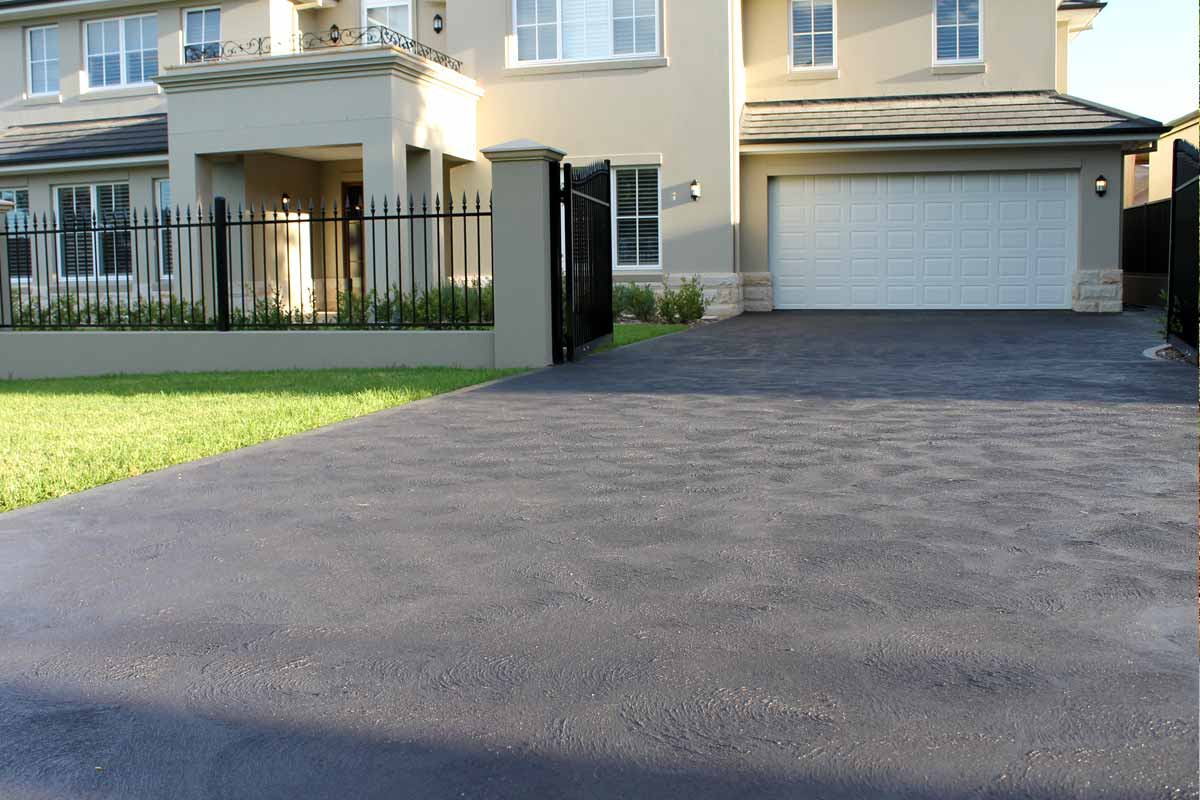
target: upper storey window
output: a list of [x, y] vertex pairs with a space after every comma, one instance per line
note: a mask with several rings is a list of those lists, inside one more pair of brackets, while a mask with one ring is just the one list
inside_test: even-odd
[[366, 27], [381, 26], [403, 35], [412, 37], [411, 26], [410, 4], [409, 0], [371, 0], [366, 6]]
[[91, 89], [143, 85], [148, 84], [157, 73], [158, 59], [157, 24], [155, 14], [88, 22], [85, 26], [87, 87]]
[[830, 68], [834, 66], [836, 57], [835, 6], [834, 0], [792, 0], [791, 17], [792, 41], [792, 69]]
[[659, 0], [514, 0], [514, 9], [517, 61], [521, 63], [597, 60], [656, 56], [659, 52]]
[[51, 95], [59, 93], [59, 67], [58, 30], [57, 26], [47, 26], [28, 29], [27, 42], [28, 68], [28, 95]]
[[184, 59], [186, 63], [194, 63], [217, 59], [221, 57], [220, 8], [188, 9], [184, 16]]
[[981, 34], [981, 0], [935, 0], [935, 50], [937, 62], [978, 62], [982, 59]]

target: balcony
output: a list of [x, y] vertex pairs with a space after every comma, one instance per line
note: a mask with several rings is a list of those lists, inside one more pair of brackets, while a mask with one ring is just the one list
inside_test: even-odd
[[283, 41], [274, 40], [270, 37], [259, 37], [243, 42], [230, 41], [188, 46], [184, 49], [185, 63], [190, 66], [213, 62], [219, 63], [237, 59], [266, 57], [274, 55], [292, 55], [341, 48], [391, 48], [460, 73], [464, 67], [461, 61], [389, 28], [377, 25], [360, 28], [340, 28], [334, 24], [327, 31], [303, 33]]

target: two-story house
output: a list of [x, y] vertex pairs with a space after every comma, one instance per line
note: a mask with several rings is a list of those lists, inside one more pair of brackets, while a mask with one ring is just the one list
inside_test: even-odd
[[219, 0], [209, 3], [118, 0], [0, 0], [0, 125], [0, 193], [26, 211], [63, 215], [207, 203], [217, 194], [241, 205], [347, 198], [352, 202], [488, 191], [491, 169], [480, 148], [520, 137], [564, 149], [573, 163], [607, 158], [613, 166], [613, 263], [620, 279], [649, 282], [700, 275], [720, 314], [774, 309], [859, 308], [1120, 310], [1120, 228], [1124, 155], [1149, 148], [1163, 129], [1158, 123], [1065, 95], [1067, 50], [1105, 4], [1083, 0]]

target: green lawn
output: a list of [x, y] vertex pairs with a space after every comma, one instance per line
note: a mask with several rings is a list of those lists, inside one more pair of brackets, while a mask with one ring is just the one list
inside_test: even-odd
[[9, 510], [143, 473], [315, 428], [511, 374], [517, 371], [425, 368], [421, 369], [301, 371], [253, 373], [202, 373], [0, 382], [0, 511]]
[[[422, 369], [298, 371], [251, 373], [208, 373], [13, 381], [0, 381], [0, 513], [121, 479], [312, 429], [515, 373], [520, 370]], [[683, 325], [617, 325], [613, 348], [684, 329]]]
[[662, 324], [629, 323], [614, 325], [614, 339], [612, 344], [599, 348], [598, 352], [635, 343], [649, 339], [685, 330], [688, 326], [680, 324]]

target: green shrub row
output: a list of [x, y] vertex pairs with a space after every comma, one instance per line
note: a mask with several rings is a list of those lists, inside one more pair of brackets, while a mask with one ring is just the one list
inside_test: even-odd
[[[280, 292], [245, 305], [235, 300], [230, 311], [230, 328], [235, 329], [282, 329], [310, 327], [317, 323], [347, 327], [427, 326], [448, 327], [491, 325], [494, 321], [494, 293], [491, 283], [478, 287], [469, 287], [459, 284], [434, 287], [416, 294], [405, 294], [394, 286], [382, 292], [356, 293], [338, 292], [336, 311], [328, 313], [307, 311], [288, 306]], [[174, 296], [133, 298], [129, 305], [83, 297], [61, 295], [54, 298], [14, 304], [13, 313], [14, 323], [22, 328], [45, 329], [96, 327], [109, 329], [168, 328], [215, 329], [215, 313], [202, 302], [187, 303]], [[307, 309], [316, 307], [315, 297], [311, 291]]]
[[641, 284], [618, 284], [613, 287], [613, 308], [614, 320], [625, 316], [631, 316], [642, 322], [656, 322], [689, 324], [703, 318], [707, 308], [703, 290], [698, 278], [693, 277], [683, 281], [678, 289], [666, 289], [657, 298], [652, 286]]

